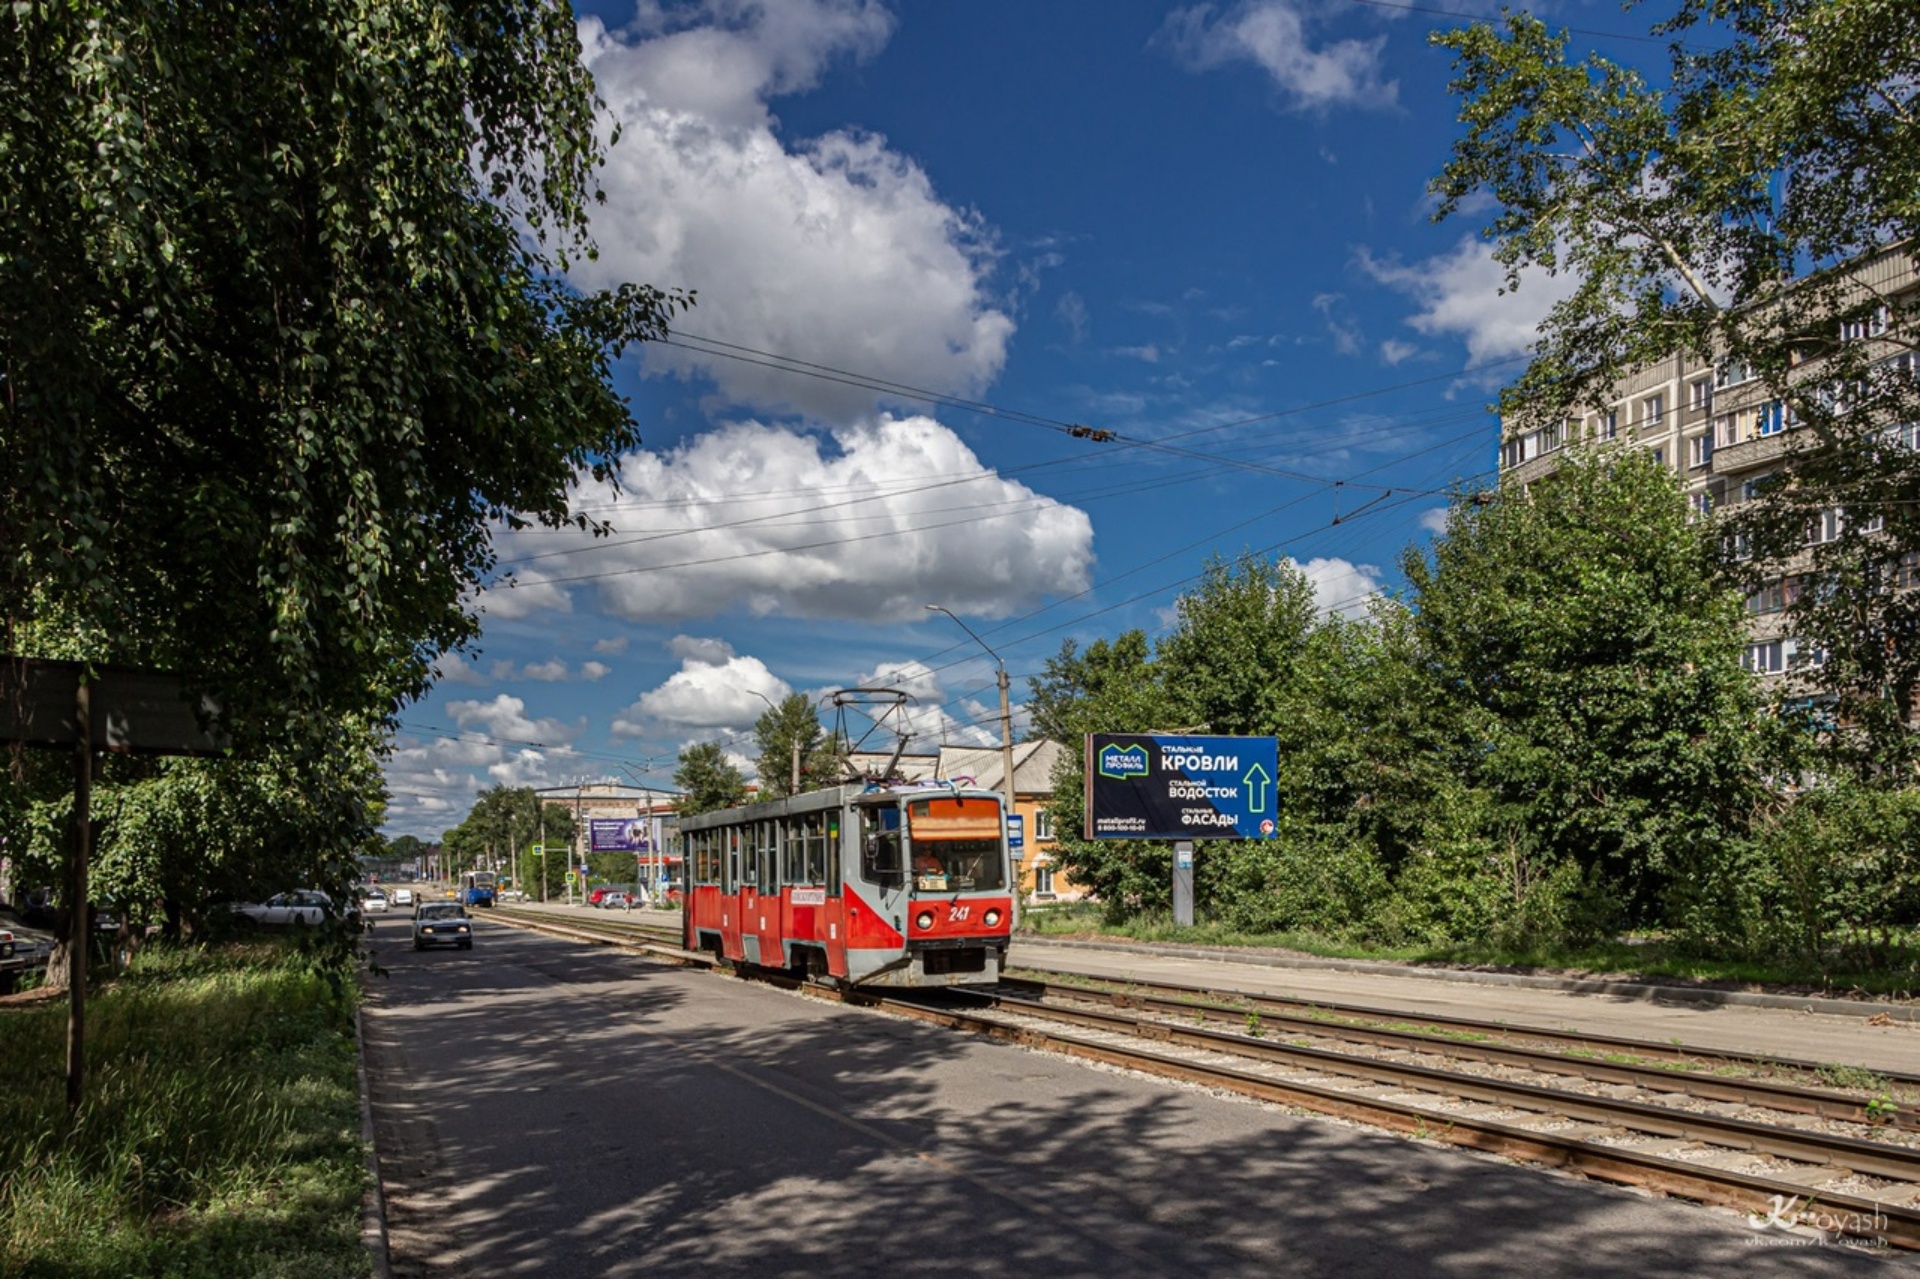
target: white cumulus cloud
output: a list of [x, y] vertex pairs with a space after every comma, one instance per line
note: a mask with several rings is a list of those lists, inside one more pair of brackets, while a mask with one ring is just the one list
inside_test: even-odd
[[793, 690], [786, 682], [773, 675], [758, 657], [736, 655], [724, 641], [679, 635], [667, 645], [669, 652], [681, 659], [682, 667], [658, 686], [646, 692], [616, 717], [611, 729], [620, 736], [645, 737], [654, 725], [700, 728], [739, 728], [752, 723], [765, 713], [769, 703], [776, 705]]
[[583, 484], [579, 500], [614, 526], [614, 536], [596, 539], [579, 533], [500, 534], [501, 561], [548, 590], [591, 584], [606, 612], [643, 621], [701, 618], [740, 608], [753, 613], [882, 622], [920, 617], [931, 591], [956, 611], [1002, 617], [1052, 595], [1085, 589], [1092, 564], [1092, 525], [1088, 515], [990, 471], [954, 432], [930, 418], [886, 418], [836, 431], [830, 437], [749, 422], [724, 425], [664, 454], [644, 452], [623, 459], [624, 491], [617, 499], [604, 485]]
[[[876, 54], [892, 31], [892, 15], [871, 0], [714, 0], [670, 12], [643, 3], [634, 25], [616, 32], [594, 18], [581, 22], [583, 57], [621, 134], [600, 177], [608, 198], [592, 226], [601, 256], [574, 269], [576, 280], [593, 287], [627, 279], [698, 290], [698, 305], [679, 325], [690, 333], [912, 385], [963, 394], [983, 390], [1002, 368], [1014, 322], [987, 289], [995, 259], [991, 233], [976, 213], [943, 202], [927, 173], [877, 135], [844, 129], [801, 141], [783, 138], [769, 100], [813, 86], [831, 65]], [[726, 401], [839, 422], [873, 410], [876, 392], [656, 343], [643, 352], [649, 371], [706, 374]]]
[[571, 776], [579, 761], [565, 744], [543, 749], [468, 736], [441, 736], [418, 739], [401, 738], [384, 766], [388, 798], [386, 827], [390, 835], [411, 834], [431, 841], [461, 822], [479, 794], [491, 785], [540, 786], [557, 784]]
[[1524, 273], [1519, 289], [1503, 293], [1505, 268], [1494, 260], [1487, 245], [1470, 235], [1461, 239], [1451, 251], [1411, 264], [1376, 257], [1362, 249], [1358, 264], [1377, 281], [1409, 296], [1420, 307], [1406, 323], [1428, 337], [1455, 337], [1466, 345], [1471, 366], [1526, 353], [1536, 338], [1539, 325], [1553, 305], [1570, 294], [1574, 285], [1570, 277], [1553, 277], [1542, 271]]
[[1336, 40], [1316, 47], [1309, 34], [1307, 19], [1292, 0], [1245, 0], [1222, 13], [1209, 3], [1172, 12], [1159, 36], [1183, 68], [1200, 73], [1238, 62], [1252, 62], [1268, 74], [1291, 110], [1323, 112], [1336, 107], [1387, 109], [1397, 104], [1398, 81], [1382, 79], [1381, 56], [1386, 38]]
[[1354, 618], [1364, 616], [1372, 599], [1380, 593], [1380, 569], [1376, 566], [1355, 564], [1340, 558], [1316, 558], [1295, 564], [1314, 587], [1316, 603], [1323, 613]]
[[489, 702], [475, 700], [450, 702], [446, 709], [462, 729], [484, 732], [494, 738], [526, 745], [545, 746], [568, 743], [576, 736], [582, 725], [569, 725], [556, 719], [529, 717], [524, 699], [501, 693]]

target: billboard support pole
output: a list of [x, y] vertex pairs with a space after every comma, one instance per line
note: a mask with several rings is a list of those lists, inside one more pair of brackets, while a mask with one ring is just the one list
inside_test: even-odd
[[1191, 840], [1175, 841], [1172, 877], [1172, 893], [1175, 926], [1188, 927], [1193, 926], [1194, 878], [1194, 846]]

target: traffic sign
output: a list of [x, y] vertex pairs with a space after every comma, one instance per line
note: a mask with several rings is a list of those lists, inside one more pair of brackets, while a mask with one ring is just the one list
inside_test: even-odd
[[1008, 842], [1010, 849], [1015, 850], [1020, 850], [1024, 848], [1024, 816], [1019, 814], [1010, 814], [1006, 817]]
[[1237, 839], [1272, 838], [1278, 745], [1275, 738], [1114, 734], [1088, 734], [1086, 745], [1086, 838]]
[[569, 870], [565, 875], [565, 882], [569, 885], [575, 884], [577, 878], [575, 872]]
[[543, 857], [545, 851], [543, 843], [536, 842], [530, 845], [529, 850], [530, 854]]

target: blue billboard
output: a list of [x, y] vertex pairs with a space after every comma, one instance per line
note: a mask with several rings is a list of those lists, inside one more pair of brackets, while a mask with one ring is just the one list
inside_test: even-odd
[[1088, 734], [1086, 746], [1086, 839], [1270, 839], [1275, 831], [1277, 743], [1275, 738], [1132, 734]]

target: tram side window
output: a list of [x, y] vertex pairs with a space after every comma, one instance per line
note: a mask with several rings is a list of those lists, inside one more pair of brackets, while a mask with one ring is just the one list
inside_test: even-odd
[[760, 893], [772, 893], [778, 891], [779, 823], [772, 821], [763, 821], [756, 824], [758, 835], [758, 849], [756, 882]]
[[900, 812], [893, 808], [861, 808], [862, 845], [862, 873], [864, 878], [875, 884], [896, 886], [903, 882], [904, 876], [901, 861]]
[[804, 878], [802, 882], [812, 885], [824, 885], [827, 881], [827, 850], [825, 813], [813, 813], [801, 818], [804, 868]]
[[740, 827], [727, 827], [721, 831], [723, 890], [728, 893], [736, 892], [740, 885], [740, 867], [742, 833]]
[[808, 883], [805, 866], [804, 817], [789, 817], [784, 823], [783, 838], [782, 879], [785, 884], [791, 885]]

